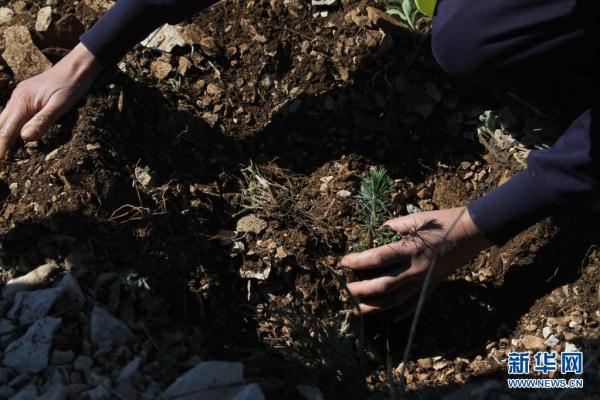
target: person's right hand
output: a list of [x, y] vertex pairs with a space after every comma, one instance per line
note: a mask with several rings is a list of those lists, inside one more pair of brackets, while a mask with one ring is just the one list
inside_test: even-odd
[[435, 286], [454, 270], [476, 256], [482, 250], [492, 245], [478, 229], [465, 207], [416, 213], [390, 220], [383, 224], [404, 235], [402, 239], [397, 242], [345, 256], [340, 264], [355, 271], [369, 271], [374, 275], [367, 279], [349, 283], [348, 290], [358, 301], [359, 312], [366, 315], [380, 313], [394, 308], [397, 316], [409, 316], [415, 308], [429, 268], [434, 267], [430, 289]]
[[0, 159], [4, 159], [7, 151], [11, 148], [16, 139], [20, 135], [24, 141], [35, 141], [48, 131], [56, 121], [73, 107], [88, 91], [101, 69], [93, 54], [88, 51], [83, 45], [79, 43], [74, 49], [52, 68], [38, 75], [28, 79], [18, 84], [5, 108], [0, 114]]

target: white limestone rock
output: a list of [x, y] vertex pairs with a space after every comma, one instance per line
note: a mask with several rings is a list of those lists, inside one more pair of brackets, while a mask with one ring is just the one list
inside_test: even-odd
[[92, 344], [98, 345], [104, 342], [111, 341], [115, 346], [119, 346], [134, 341], [135, 337], [125, 323], [111, 315], [108, 311], [96, 305], [92, 311], [90, 327], [90, 339]]
[[53, 337], [61, 323], [61, 318], [46, 317], [39, 320], [32, 325], [22, 337], [13, 342], [7, 347], [4, 355], [3, 364], [8, 367], [15, 369], [20, 373], [36, 374], [47, 368], [49, 363], [49, 358]]

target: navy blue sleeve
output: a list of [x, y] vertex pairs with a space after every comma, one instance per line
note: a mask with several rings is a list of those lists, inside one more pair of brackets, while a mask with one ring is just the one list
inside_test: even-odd
[[594, 195], [598, 194], [600, 178], [600, 119], [598, 106], [594, 106], [579, 117], [549, 150], [530, 152], [527, 169], [519, 173], [506, 183], [495, 190], [470, 204], [468, 208], [471, 217], [478, 228], [492, 242], [502, 244], [540, 219], [553, 213], [575, 209], [586, 202], [591, 202]]
[[156, 29], [165, 23], [177, 23], [196, 12], [214, 3], [216, 1], [202, 0], [119, 0], [90, 30], [81, 36], [80, 41], [89, 51], [97, 57], [101, 64], [106, 66], [117, 62], [136, 44], [145, 38]]
[[[595, 77], [600, 63], [600, 29], [597, 22], [600, 16], [600, 9], [595, 1], [569, 0], [505, 0], [485, 1], [463, 0], [439, 0], [432, 26], [432, 51], [441, 67], [452, 76], [465, 79], [470, 83], [479, 82], [487, 85], [497, 83], [540, 82], [538, 78], [564, 72], [592, 72]], [[593, 193], [597, 192], [600, 178], [600, 129], [599, 104], [591, 103], [590, 108], [573, 123], [551, 149], [531, 153], [528, 159], [528, 168], [497, 189], [470, 204], [468, 210], [477, 227], [491, 241], [500, 244], [544, 217], [559, 212], [571, 210], [592, 199]]]

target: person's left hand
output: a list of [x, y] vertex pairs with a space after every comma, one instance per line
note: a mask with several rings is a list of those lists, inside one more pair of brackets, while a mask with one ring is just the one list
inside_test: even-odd
[[341, 265], [352, 269], [357, 272], [370, 271], [374, 276], [369, 279], [350, 283], [347, 288], [353, 296], [358, 299], [360, 312], [366, 315], [378, 313], [396, 308], [397, 315], [402, 317], [410, 315], [414, 311], [424, 280], [435, 254], [438, 253], [430, 287], [434, 286], [455, 269], [467, 262], [491, 244], [477, 229], [465, 207], [418, 213], [390, 220], [384, 224], [398, 232], [407, 235], [397, 242], [362, 252], [348, 255], [342, 259]]

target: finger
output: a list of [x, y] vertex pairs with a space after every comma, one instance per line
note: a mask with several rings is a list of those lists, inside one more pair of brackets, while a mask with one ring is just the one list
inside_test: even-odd
[[0, 110], [0, 127], [2, 127], [6, 121], [8, 113], [7, 111], [8, 107], [8, 104], [7, 107], [1, 107]]
[[413, 283], [402, 287], [402, 288], [390, 294], [369, 299], [362, 300], [359, 305], [360, 312], [364, 315], [371, 315], [387, 311], [403, 305], [406, 301], [411, 299], [419, 290], [419, 284]]
[[349, 254], [342, 259], [341, 265], [356, 270], [361, 270], [377, 268], [396, 263], [409, 263], [411, 252], [404, 242], [396, 242], [390, 244], [358, 253]]
[[0, 115], [0, 129], [5, 126], [11, 117], [18, 111], [21, 113], [26, 113], [25, 110], [29, 110], [31, 105], [28, 96], [22, 94], [18, 86], [13, 92], [5, 107], [2, 108]]
[[389, 226], [393, 230], [401, 234], [407, 234], [414, 230], [418, 226], [415, 221], [415, 216], [411, 215], [395, 218], [389, 220], [384, 223], [383, 226]]
[[352, 296], [361, 298], [385, 295], [400, 288], [404, 285], [411, 282], [410, 276], [412, 276], [407, 270], [399, 269], [395, 269], [382, 276], [372, 279], [348, 283], [347, 286], [348, 290]]
[[4, 140], [2, 140], [3, 130], [3, 128], [7, 121], [8, 116], [10, 113], [9, 108], [10, 104], [10, 100], [6, 107], [3, 107], [2, 112], [0, 112], [0, 159], [4, 159], [5, 154], [7, 149], [5, 145], [3, 145]]
[[19, 109], [15, 110], [9, 105], [3, 113], [7, 113], [6, 120], [0, 127], [0, 159], [4, 158], [7, 151], [11, 148], [21, 129], [30, 117], [30, 115], [20, 107]]
[[63, 105], [60, 105], [59, 102], [51, 99], [48, 104], [24, 125], [21, 131], [21, 136], [24, 141], [34, 141], [40, 138], [44, 134], [49, 131], [52, 126], [56, 121], [59, 118], [66, 112]]

